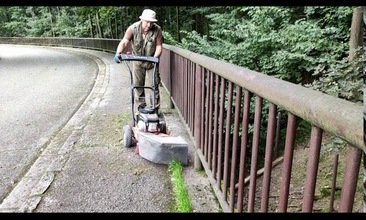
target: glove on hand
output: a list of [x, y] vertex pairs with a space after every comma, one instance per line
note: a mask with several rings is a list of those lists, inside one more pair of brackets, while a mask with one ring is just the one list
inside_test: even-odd
[[114, 59], [114, 60], [116, 63], [120, 63], [120, 59], [121, 55], [118, 53], [116, 53]]

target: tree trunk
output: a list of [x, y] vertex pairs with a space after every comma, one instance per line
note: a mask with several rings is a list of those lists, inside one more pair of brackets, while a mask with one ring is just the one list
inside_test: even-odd
[[55, 37], [54, 27], [53, 18], [52, 20], [53, 16], [52, 11], [51, 12], [51, 7], [47, 7], [48, 10], [50, 15], [50, 19], [51, 31], [52, 37]]
[[350, 43], [349, 60], [352, 61], [356, 55], [355, 50], [359, 47], [363, 45], [363, 24], [362, 26], [363, 16], [362, 7], [355, 7], [353, 10], [352, 22], [351, 24]]
[[89, 25], [90, 33], [90, 37], [93, 38], [94, 38], [94, 34], [93, 30], [92, 19], [89, 13], [88, 15]]
[[97, 10], [96, 15], [96, 22], [98, 33], [98, 38], [103, 38], [104, 37], [102, 31], [99, 20], [99, 14]]
[[108, 29], [110, 33], [110, 38], [114, 39], [113, 33], [112, 29], [113, 31], [112, 23], [110, 18], [108, 18], [108, 23], [109, 29]]
[[194, 17], [195, 17], [195, 29], [200, 35], [204, 35], [204, 28], [203, 15], [197, 13]]
[[117, 40], [118, 38], [118, 22], [116, 17], [114, 17], [115, 29], [115, 34]]
[[177, 42], [180, 42], [181, 41], [180, 36], [180, 30], [179, 25], [180, 27], [179, 12], [179, 6], [176, 6], [176, 18], [177, 18], [176, 22], [176, 26], [177, 30], [176, 28], [177, 34]]

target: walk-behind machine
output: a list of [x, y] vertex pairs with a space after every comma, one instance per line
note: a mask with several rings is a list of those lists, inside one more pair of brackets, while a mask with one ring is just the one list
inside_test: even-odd
[[[125, 54], [121, 54], [121, 58], [129, 72], [131, 85], [131, 103], [132, 123], [124, 126], [124, 131], [123, 142], [124, 146], [128, 148], [133, 146], [137, 146], [135, 152], [144, 158], [155, 163], [164, 164], [168, 164], [174, 160], [179, 162], [183, 165], [187, 165], [188, 159], [188, 144], [181, 136], [175, 137], [168, 135], [165, 121], [159, 105], [156, 105], [156, 90], [155, 86], [156, 74], [158, 74], [157, 64], [159, 63], [159, 58], [147, 56], [134, 55], [130, 53]], [[140, 61], [153, 63], [154, 81], [153, 86], [140, 86], [138, 87], [134, 86], [133, 75], [129, 63], [131, 61]], [[135, 104], [134, 91], [138, 88], [143, 88], [151, 93], [149, 95], [147, 92], [146, 97], [153, 93], [153, 98], [150, 99], [151, 103], [145, 106], [138, 106], [137, 111], [135, 109]]]

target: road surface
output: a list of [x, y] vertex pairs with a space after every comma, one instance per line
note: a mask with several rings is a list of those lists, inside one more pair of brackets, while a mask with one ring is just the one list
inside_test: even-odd
[[74, 54], [47, 48], [0, 45], [0, 144], [0, 202], [8, 194], [38, 157], [49, 141], [59, 131], [78, 109], [93, 88], [98, 70], [96, 63], [85, 57]]

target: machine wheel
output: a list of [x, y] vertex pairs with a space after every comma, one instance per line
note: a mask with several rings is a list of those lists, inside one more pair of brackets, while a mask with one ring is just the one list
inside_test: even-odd
[[165, 122], [161, 122], [161, 128], [160, 133], [162, 133], [166, 134], [167, 133], [167, 129], [166, 124]]
[[167, 128], [164, 115], [161, 113], [159, 115], [159, 122], [161, 127], [160, 128], [160, 133], [162, 133], [166, 134], [167, 132]]
[[127, 148], [131, 147], [132, 143], [132, 127], [129, 125], [125, 125], [124, 128], [124, 132], [123, 143], [126, 148]]

